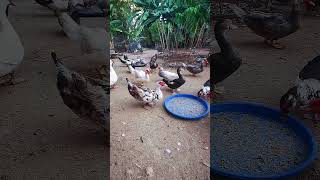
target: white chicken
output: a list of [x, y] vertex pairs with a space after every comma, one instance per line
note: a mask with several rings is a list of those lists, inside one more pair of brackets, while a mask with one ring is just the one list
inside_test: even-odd
[[79, 43], [81, 48], [82, 53], [88, 54], [97, 53], [101, 54], [105, 57], [107, 57], [107, 52], [109, 51], [108, 44], [108, 40], [109, 42], [107, 31], [103, 28], [91, 28], [79, 25], [66, 13], [65, 12], [55, 11], [59, 22], [64, 32], [70, 39]]
[[159, 71], [158, 75], [163, 78], [170, 81], [175, 80], [173, 79], [178, 79], [179, 77], [177, 73], [170, 72], [168, 71], [163, 71], [165, 70], [161, 67], [159, 67]]
[[118, 77], [113, 67], [114, 62], [111, 60], [110, 61], [110, 86], [114, 88], [115, 83], [118, 81]]

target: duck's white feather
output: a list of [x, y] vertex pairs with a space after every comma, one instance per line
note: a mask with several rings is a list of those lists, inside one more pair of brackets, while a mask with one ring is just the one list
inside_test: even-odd
[[18, 65], [22, 62], [24, 55], [24, 48], [22, 44], [18, 35], [14, 29], [5, 15], [5, 11], [1, 11], [0, 13], [4, 13], [0, 16], [0, 51], [1, 49], [0, 58], [0, 77], [4, 76], [10, 73], [15, 70]]
[[306, 102], [310, 101], [308, 100], [313, 100], [319, 98], [320, 98], [320, 81], [315, 79], [307, 79], [305, 80], [301, 80], [297, 86], [297, 96], [299, 97], [299, 101], [303, 103]]
[[105, 57], [107, 56], [108, 48], [108, 35], [106, 30], [102, 28], [92, 28], [78, 25], [67, 13], [63, 12], [58, 12], [58, 19], [62, 28], [65, 33], [71, 40], [76, 41], [80, 44], [81, 49], [83, 53], [89, 54], [94, 53], [98, 53], [104, 55]]
[[113, 64], [111, 60], [110, 61], [110, 86], [112, 86], [118, 81], [118, 77], [112, 65]]

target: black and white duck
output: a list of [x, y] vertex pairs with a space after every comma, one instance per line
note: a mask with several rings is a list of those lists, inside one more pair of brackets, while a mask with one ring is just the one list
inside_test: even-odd
[[[225, 20], [218, 20], [215, 25], [214, 31], [215, 35], [215, 37], [221, 50], [219, 53], [214, 53], [209, 55], [208, 60], [210, 64], [210, 67], [212, 71], [210, 74], [210, 78], [214, 86], [215, 85], [221, 82], [231, 75], [240, 67], [242, 63], [242, 59], [234, 49], [232, 45], [228, 39], [226, 38], [225, 33], [228, 30], [235, 28], [235, 27], [232, 23], [232, 21], [228, 19], [223, 19]], [[215, 92], [217, 92], [217, 89], [215, 89]]]
[[309, 103], [320, 99], [320, 56], [317, 56], [305, 65], [303, 69], [300, 71], [298, 79], [296, 82], [295, 86], [291, 88], [281, 97], [280, 104], [280, 108], [283, 113], [286, 113], [300, 111], [309, 106]]
[[180, 89], [179, 88], [186, 82], [181, 73], [183, 71], [183, 67], [179, 67], [177, 70], [178, 78], [176, 79], [171, 80], [165, 79], [163, 79], [163, 80], [170, 89], [172, 89], [173, 94], [176, 89], [176, 91], [180, 91]]
[[264, 38], [266, 44], [270, 45], [275, 48], [283, 50], [284, 46], [278, 43], [277, 40], [286, 37], [291, 34], [295, 32], [299, 29], [300, 25], [300, 9], [298, 0], [293, 0], [293, 3], [291, 12], [288, 16], [287, 14], [271, 13], [256, 11], [249, 13], [246, 12], [234, 4], [227, 4], [233, 11], [248, 27], [250, 29], [256, 34]]
[[200, 63], [201, 62], [206, 68], [209, 64], [209, 63], [207, 59], [207, 57], [203, 56], [197, 56], [195, 59], [195, 63]]
[[125, 54], [123, 59], [119, 57], [118, 57], [121, 62], [126, 65], [130, 65], [134, 68], [139, 67], [144, 67], [148, 64], [147, 63], [144, 59], [139, 57], [135, 59], [129, 59]]
[[198, 92], [198, 94], [197, 92], [198, 97], [202, 98], [206, 100], [210, 100], [211, 98], [211, 93], [210, 88], [211, 90], [210, 83], [210, 79], [206, 81], [203, 86]]

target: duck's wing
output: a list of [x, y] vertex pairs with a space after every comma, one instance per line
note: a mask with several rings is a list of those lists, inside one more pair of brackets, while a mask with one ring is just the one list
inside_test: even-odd
[[320, 80], [320, 55], [319, 55], [307, 63], [304, 67], [300, 72], [299, 74], [299, 78], [302, 80], [307, 79], [311, 79], [309, 78]]
[[143, 89], [141, 89], [137, 86], [131, 83], [130, 86], [128, 83], [128, 90], [129, 92], [135, 99], [140, 100], [141, 100], [141, 97], [142, 99], [144, 93]]

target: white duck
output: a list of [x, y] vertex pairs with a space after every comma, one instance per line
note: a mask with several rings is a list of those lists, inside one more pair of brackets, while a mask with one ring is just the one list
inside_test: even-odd
[[[7, 18], [8, 14], [8, 9], [10, 5], [15, 5], [7, 0], [1, 0], [0, 3], [0, 47], [1, 51], [0, 56], [0, 84], [2, 80], [3, 81], [5, 81], [1, 83], [7, 83], [8, 81], [12, 83], [14, 72], [14, 71], [18, 65], [22, 62], [24, 55], [24, 48], [17, 34]], [[5, 78], [10, 76], [10, 80], [4, 80]]]
[[138, 82], [146, 82], [150, 81], [151, 70], [148, 68], [144, 70], [135, 69], [129, 64], [127, 65], [131, 74], [133, 74]]
[[165, 70], [161, 67], [159, 67], [159, 71], [158, 75], [163, 78], [170, 81], [175, 80], [173, 79], [178, 79], [179, 77], [177, 73], [170, 72], [168, 71], [163, 71]]
[[59, 23], [65, 33], [71, 40], [79, 42], [81, 47], [81, 51], [86, 54], [98, 53], [101, 54], [105, 57], [107, 57], [107, 52], [109, 51], [108, 44], [108, 40], [109, 42], [107, 31], [103, 28], [91, 28], [79, 25], [66, 13], [65, 12], [55, 11], [58, 18]]
[[114, 62], [111, 60], [110, 61], [110, 86], [113, 87], [114, 87], [115, 83], [118, 81], [118, 77], [113, 67]]

